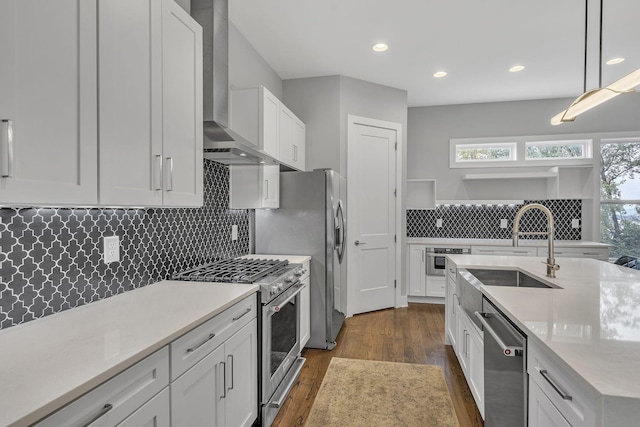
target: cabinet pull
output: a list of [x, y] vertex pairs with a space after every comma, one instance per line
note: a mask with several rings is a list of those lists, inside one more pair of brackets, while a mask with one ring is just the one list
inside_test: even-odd
[[563, 400], [567, 400], [571, 401], [572, 400], [572, 396], [566, 393], [560, 386], [556, 384], [554, 380], [552, 380], [547, 370], [541, 369], [539, 371], [542, 376], [552, 387], [561, 397]]
[[226, 363], [224, 362], [220, 362], [220, 365], [222, 365], [223, 379], [223, 393], [221, 396], [221, 398], [226, 398], [227, 394], [226, 393]]
[[191, 353], [197, 350], [208, 342], [216, 336], [216, 334], [214, 333], [210, 333], [207, 339], [201, 343], [197, 345], [198, 346], [192, 348], [188, 348], [186, 351], [186, 353]]
[[297, 157], [297, 146], [295, 145], [292, 146], [293, 150], [293, 160], [297, 162], [298, 158]]
[[0, 147], [1, 163], [0, 167], [1, 169], [1, 177], [6, 178], [13, 177], [14, 156], [13, 145], [13, 137], [12, 120], [1, 120], [0, 138], [1, 149]]
[[83, 427], [88, 427], [102, 417], [107, 413], [113, 408], [112, 404], [106, 403], [96, 416], [83, 425]]
[[173, 191], [173, 169], [174, 165], [173, 158], [171, 157], [166, 157], [167, 163], [167, 174], [168, 172], [166, 191]]
[[[456, 305], [455, 301], [452, 301], [452, 313], [455, 314], [456, 314], [456, 309], [455, 311]], [[457, 294], [453, 294], [453, 296], [456, 300], [457, 298]]]
[[234, 387], [234, 359], [233, 355], [229, 355], [226, 359], [230, 360], [230, 373], [231, 371], [230, 380], [230, 385], [227, 390], [231, 391]]
[[512, 252], [514, 253], [525, 254], [529, 253], [529, 251], [520, 251], [516, 250]]
[[245, 312], [244, 312], [240, 315], [232, 319], [234, 322], [240, 319], [246, 315], [247, 314], [251, 312], [251, 308], [247, 308]]
[[268, 199], [268, 195], [269, 181], [265, 179], [264, 182], [264, 200], [266, 200]]
[[156, 155], [155, 158], [154, 182], [154, 190], [158, 191], [163, 189], [162, 188], [162, 179], [163, 173], [162, 166], [163, 164], [162, 159], [162, 155]]

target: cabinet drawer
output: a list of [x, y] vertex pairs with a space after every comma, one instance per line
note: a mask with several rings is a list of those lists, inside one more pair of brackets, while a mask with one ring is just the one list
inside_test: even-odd
[[530, 381], [534, 381], [568, 422], [574, 426], [595, 426], [595, 417], [596, 397], [589, 394], [586, 390], [579, 386], [573, 378], [555, 361], [535, 344], [529, 341], [528, 345], [527, 366]]
[[165, 387], [161, 392], [118, 425], [117, 427], [137, 427], [142, 426], [165, 427], [170, 427], [170, 392], [169, 387]]
[[257, 296], [253, 294], [217, 315], [198, 327], [174, 341], [170, 344], [171, 352], [171, 382], [177, 378], [251, 321], [257, 314]]
[[446, 297], [446, 277], [425, 276], [427, 277], [426, 292], [426, 296], [431, 297]]
[[169, 384], [169, 351], [167, 346], [134, 365], [62, 409], [37, 424], [38, 427], [58, 426], [75, 427], [90, 424], [95, 427], [116, 425], [122, 421]]
[[[557, 258], [567, 257], [582, 258], [592, 258], [604, 261], [608, 261], [609, 252], [609, 248], [554, 248], [554, 256]], [[538, 248], [538, 256], [547, 258], [548, 254], [548, 248]]]
[[471, 254], [476, 255], [495, 255], [518, 256], [537, 256], [537, 247], [528, 247], [498, 246], [471, 246]]

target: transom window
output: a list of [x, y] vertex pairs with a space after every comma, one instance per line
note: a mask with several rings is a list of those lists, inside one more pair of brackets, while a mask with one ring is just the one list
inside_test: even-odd
[[591, 158], [591, 140], [577, 140], [573, 141], [547, 141], [525, 142], [525, 160], [564, 159], [587, 158]]
[[456, 162], [471, 162], [494, 161], [508, 161], [515, 160], [516, 148], [516, 143], [488, 143], [484, 144], [462, 144], [456, 145]]

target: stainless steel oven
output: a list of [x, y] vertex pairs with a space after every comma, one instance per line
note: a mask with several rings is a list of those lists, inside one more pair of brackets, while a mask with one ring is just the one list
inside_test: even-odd
[[262, 305], [262, 367], [261, 371], [262, 395], [266, 400], [263, 405], [262, 412], [262, 425], [267, 426], [271, 424], [287, 396], [290, 389], [297, 378], [305, 359], [299, 357], [300, 351], [300, 323], [301, 291], [305, 284], [299, 281], [291, 286], [276, 298]]
[[446, 269], [446, 254], [470, 254], [471, 252], [469, 247], [460, 248], [438, 247], [428, 247], [426, 250], [427, 262], [426, 271], [426, 275], [431, 276], [444, 276]]

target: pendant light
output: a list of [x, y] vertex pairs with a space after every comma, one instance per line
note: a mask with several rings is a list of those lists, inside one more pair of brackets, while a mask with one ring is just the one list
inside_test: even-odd
[[[599, 47], [599, 66], [598, 68], [599, 88], [586, 91], [587, 74], [585, 69], [585, 92], [573, 101], [568, 108], [551, 118], [550, 123], [553, 125], [559, 125], [566, 122], [573, 122], [577, 116], [621, 94], [635, 92], [634, 88], [640, 84], [640, 69], [636, 70], [607, 86], [602, 87], [602, 44], [603, 28], [602, 23], [603, 1], [601, 0], [600, 4]], [[585, 29], [585, 44], [587, 41], [587, 32]], [[587, 63], [585, 57], [585, 68]], [[585, 50], [585, 56], [588, 51]]]

